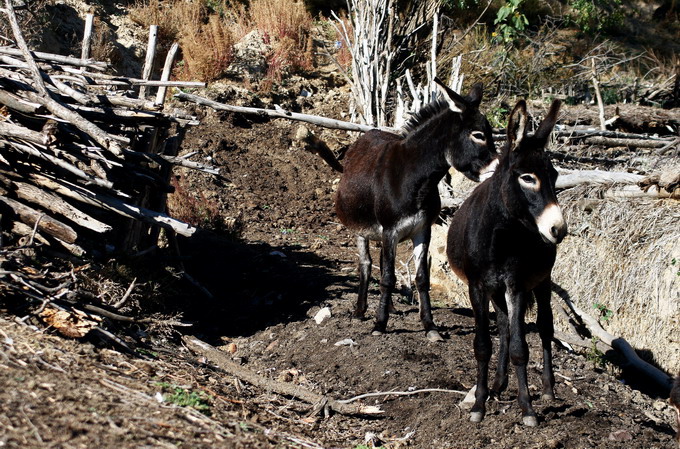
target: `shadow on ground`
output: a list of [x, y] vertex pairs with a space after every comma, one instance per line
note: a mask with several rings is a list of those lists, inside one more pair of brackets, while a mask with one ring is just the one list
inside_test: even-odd
[[276, 324], [297, 321], [307, 318], [309, 309], [327, 300], [339, 297], [351, 287], [348, 277], [338, 273], [336, 260], [328, 260], [296, 245], [273, 246], [265, 243], [251, 243], [229, 239], [207, 232], [201, 232], [193, 237], [179, 242], [180, 251], [186, 272], [211, 293], [214, 298], [210, 298], [196, 290], [190, 298], [185, 296], [182, 303], [178, 305], [187, 320], [195, 322], [199, 331], [209, 336], [247, 336]]

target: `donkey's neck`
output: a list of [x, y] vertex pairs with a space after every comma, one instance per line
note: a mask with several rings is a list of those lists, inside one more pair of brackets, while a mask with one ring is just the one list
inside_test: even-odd
[[418, 156], [413, 158], [421, 166], [425, 160], [429, 169], [437, 172], [441, 171], [443, 176], [450, 167], [449, 163], [446, 158], [447, 149], [452, 145], [452, 141], [456, 138], [457, 132], [460, 127], [458, 123], [451, 123], [451, 117], [443, 113], [428, 120], [417, 128], [413, 130], [404, 138], [403, 143], [406, 148]]

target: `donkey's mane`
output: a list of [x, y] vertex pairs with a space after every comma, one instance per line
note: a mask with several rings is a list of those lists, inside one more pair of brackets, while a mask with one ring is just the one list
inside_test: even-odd
[[400, 134], [405, 137], [419, 128], [431, 119], [439, 114], [443, 111], [449, 108], [448, 104], [445, 99], [439, 98], [422, 107], [422, 108], [411, 116], [402, 127]]

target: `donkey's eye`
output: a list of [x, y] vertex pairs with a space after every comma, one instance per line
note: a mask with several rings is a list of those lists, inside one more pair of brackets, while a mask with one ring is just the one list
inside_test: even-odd
[[523, 187], [531, 190], [536, 191], [540, 188], [540, 184], [538, 178], [533, 174], [523, 174], [519, 176], [519, 182]]
[[479, 141], [480, 143], [484, 143], [486, 140], [484, 133], [479, 131], [475, 131], [473, 132], [472, 132], [470, 136], [471, 136], [472, 140]]

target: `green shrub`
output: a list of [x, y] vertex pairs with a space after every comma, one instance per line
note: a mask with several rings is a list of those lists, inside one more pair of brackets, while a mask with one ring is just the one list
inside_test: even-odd
[[570, 20], [581, 29], [584, 33], [591, 34], [603, 32], [610, 32], [623, 24], [624, 14], [623, 16], [622, 0], [570, 0], [570, 5], [572, 9]]

